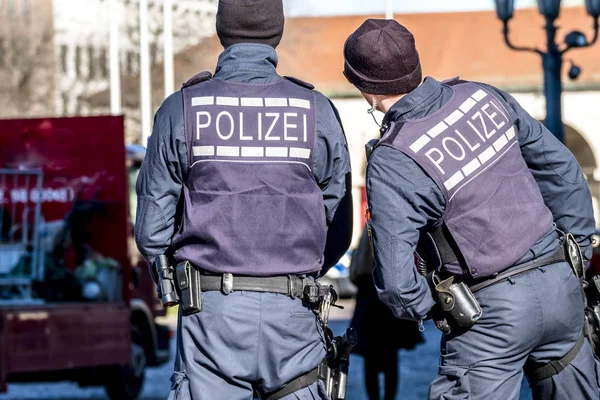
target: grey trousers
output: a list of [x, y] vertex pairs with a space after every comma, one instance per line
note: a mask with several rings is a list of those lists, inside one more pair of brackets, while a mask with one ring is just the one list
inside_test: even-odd
[[[313, 312], [306, 307], [301, 300], [278, 294], [239, 291], [224, 295], [219, 292], [206, 292], [202, 294], [202, 311], [189, 316], [179, 315], [177, 337], [177, 353], [169, 400], [252, 400], [254, 389], [264, 392], [270, 392], [278, 389], [296, 377], [314, 369], [325, 356], [325, 343], [321, 328]], [[297, 399], [327, 399], [324, 386], [319, 382], [285, 397], [286, 400]]]
[[[584, 316], [582, 295], [579, 281], [566, 262], [544, 267], [481, 290], [475, 295], [483, 308], [483, 317], [467, 332], [456, 332], [442, 336], [439, 375], [430, 386], [429, 399], [457, 400], [462, 399], [510, 400], [519, 398], [524, 363], [528, 360], [542, 363], [563, 357], [574, 345], [582, 333]], [[534, 399], [570, 400], [599, 399], [598, 375], [599, 367], [587, 340], [575, 360], [560, 373], [531, 385]]]

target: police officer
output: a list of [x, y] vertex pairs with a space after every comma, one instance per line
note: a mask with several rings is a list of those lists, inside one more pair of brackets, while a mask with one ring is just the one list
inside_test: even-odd
[[323, 385], [317, 378], [315, 369], [325, 355], [323, 331], [309, 304], [301, 299], [303, 285], [324, 274], [344, 253], [349, 246], [352, 229], [350, 166], [346, 140], [334, 106], [308, 83], [278, 75], [276, 48], [282, 36], [284, 24], [282, 0], [221, 0], [218, 4], [216, 30], [224, 50], [219, 57], [215, 74], [200, 73], [184, 84], [182, 89], [167, 98], [156, 114], [147, 152], [137, 183], [138, 202], [136, 228], [136, 240], [141, 253], [151, 262], [164, 253], [171, 251], [175, 264], [189, 261], [194, 273], [198, 272], [202, 291], [200, 312], [179, 315], [176, 360], [170, 399], [251, 399], [254, 391], [263, 398], [326, 399]]
[[[494, 87], [457, 78], [442, 82], [429, 77], [422, 81], [421, 66], [413, 35], [395, 20], [368, 19], [349, 37], [344, 45], [344, 74], [374, 108], [385, 113], [380, 138], [370, 156], [367, 169], [367, 191], [376, 266], [374, 280], [380, 297], [398, 317], [420, 321], [432, 316], [447, 333], [442, 336], [439, 374], [430, 386], [429, 399], [518, 399], [524, 369], [536, 399], [598, 399], [597, 369], [591, 347], [582, 335], [584, 313], [580, 282], [566, 259], [560, 240], [571, 232], [588, 260], [592, 254], [591, 237], [595, 226], [589, 189], [579, 166], [572, 154], [539, 122], [530, 116], [510, 95]], [[471, 315], [471, 328], [453, 323], [437, 300], [442, 296], [456, 307], [460, 305], [452, 290], [463, 287], [466, 299], [471, 291], [481, 310]], [[415, 268], [413, 253], [421, 244], [436, 253], [427, 260], [436, 267], [432, 286]], [[434, 288], [443, 281], [458, 283], [445, 293]]]

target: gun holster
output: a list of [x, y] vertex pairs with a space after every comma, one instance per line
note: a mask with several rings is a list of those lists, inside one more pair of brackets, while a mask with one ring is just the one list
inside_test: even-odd
[[[342, 336], [333, 337], [325, 358], [322, 361], [318, 368], [318, 377], [324, 382], [328, 397], [333, 400], [345, 400], [347, 395], [347, 389], [350, 354], [353, 348], [357, 343], [357, 332], [352, 328], [347, 328]], [[332, 336], [331, 330], [327, 329], [326, 335]]]
[[442, 280], [436, 271], [432, 275], [432, 282], [434, 286], [434, 295], [440, 308], [445, 314], [450, 316], [453, 322], [460, 327], [467, 329], [471, 328], [482, 315], [482, 310], [480, 305], [468, 286], [456, 276], [452, 275], [447, 278]]
[[179, 302], [183, 315], [189, 315], [201, 311], [201, 287], [200, 272], [187, 261], [183, 261], [176, 265], [176, 282], [179, 294]]
[[570, 233], [566, 233], [564, 241], [564, 247], [565, 257], [567, 261], [572, 268], [576, 276], [581, 279], [585, 278], [584, 274], [585, 272], [583, 255], [579, 246], [573, 235]]

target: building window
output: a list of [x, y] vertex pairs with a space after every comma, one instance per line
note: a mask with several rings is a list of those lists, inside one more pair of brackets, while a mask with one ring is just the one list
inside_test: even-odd
[[23, 17], [27, 20], [29, 20], [30, 7], [29, 6], [29, 0], [21, 0], [21, 10]]
[[81, 49], [78, 45], [75, 50], [75, 67], [76, 77], [80, 77], [81, 69]]
[[101, 76], [104, 78], [108, 78], [107, 53], [106, 48], [102, 48], [100, 51], [99, 60], [99, 64]]
[[12, 61], [12, 66], [13, 68], [17, 68], [18, 64], [18, 56], [20, 52], [19, 51], [17, 39], [13, 36], [11, 39]]
[[26, 38], [22, 40], [22, 46], [20, 50], [22, 59], [22, 63], [21, 68], [23, 69], [24, 73], [24, 74], [28, 73], [30, 68], [29, 51], [29, 40]]
[[15, 5], [14, 0], [8, 0], [7, 6], [8, 10], [7, 9], [9, 17], [14, 17], [15, 11]]
[[6, 59], [5, 61], [6, 55], [6, 39], [4, 38], [0, 38], [0, 68], [4, 68], [6, 65]]
[[63, 109], [62, 113], [63, 115], [67, 115], [69, 112], [69, 96], [67, 92], [62, 92], [61, 96], [62, 98], [62, 103]]
[[128, 51], [126, 57], [126, 71], [128, 75], [132, 75], [133, 73], [133, 60], [134, 56], [133, 52]]
[[158, 54], [158, 46], [156, 42], [152, 42], [154, 43], [151, 43], [149, 47], [150, 47], [150, 65], [154, 65], [158, 62], [157, 58]]
[[89, 46], [88, 49], [88, 60], [89, 70], [88, 68], [89, 75], [89, 79], [92, 80], [95, 78], [96, 72], [96, 68], [95, 51], [93, 47], [94, 46]]
[[68, 65], [67, 67], [68, 51], [68, 46], [66, 45], [61, 45], [60, 51], [61, 67], [61, 71], [64, 75], [65, 74], [67, 73]]

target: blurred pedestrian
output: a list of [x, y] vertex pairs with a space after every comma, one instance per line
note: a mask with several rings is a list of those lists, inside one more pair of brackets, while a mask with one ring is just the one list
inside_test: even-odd
[[413, 321], [396, 318], [388, 307], [379, 299], [374, 285], [372, 273], [374, 268], [374, 261], [368, 238], [368, 232], [365, 226], [358, 245], [352, 253], [350, 268], [350, 278], [357, 287], [355, 310], [350, 324], [358, 333], [358, 343], [353, 349], [353, 353], [363, 356], [364, 360], [364, 370], [366, 391], [370, 400], [380, 400], [379, 376], [382, 372], [384, 379], [384, 400], [394, 400], [396, 395], [399, 381], [399, 359], [398, 355], [399, 349], [413, 349], [417, 345], [424, 342], [417, 323]]
[[[573, 154], [537, 120], [529, 115], [511, 95], [490, 85], [454, 78], [442, 82], [430, 77], [422, 80], [421, 64], [412, 33], [394, 20], [368, 19], [349, 37], [344, 45], [344, 74], [374, 109], [385, 113], [381, 126], [381, 135], [368, 160], [366, 187], [375, 258], [374, 282], [379, 296], [397, 317], [419, 321], [432, 318], [443, 332], [438, 377], [430, 384], [429, 399], [518, 399], [524, 370], [535, 399], [598, 399], [597, 361], [584, 334], [584, 306], [580, 278], [585, 260], [591, 258], [595, 223], [589, 186]], [[432, 275], [431, 283], [415, 269], [413, 254], [418, 247]]]
[[[352, 231], [350, 160], [342, 127], [331, 101], [306, 82], [280, 76], [276, 70], [278, 58], [276, 50], [284, 31], [283, 0], [219, 0], [216, 19], [216, 32], [225, 50], [220, 54], [214, 76], [209, 72], [199, 73], [184, 84], [182, 89], [167, 98], [156, 113], [153, 131], [137, 182], [138, 207], [135, 238], [142, 254], [151, 262], [164, 253], [171, 253], [177, 267], [176, 283], [180, 290], [176, 361], [169, 400], [250, 399], [255, 391], [264, 399], [326, 399], [326, 392], [317, 370], [326, 353], [322, 327], [315, 313], [328, 288], [319, 291], [315, 281], [342, 257], [349, 247]], [[202, 290], [200, 302], [194, 295]]]

